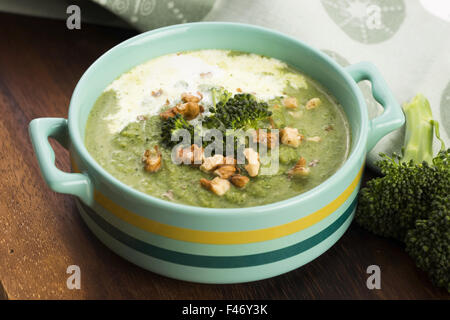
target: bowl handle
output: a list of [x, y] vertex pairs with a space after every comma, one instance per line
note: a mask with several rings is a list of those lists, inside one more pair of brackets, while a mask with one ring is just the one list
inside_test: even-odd
[[37, 157], [38, 163], [45, 181], [52, 190], [59, 193], [69, 194], [77, 196], [88, 205], [93, 203], [93, 187], [91, 181], [87, 175], [79, 173], [67, 173], [60, 170], [55, 166], [55, 154], [48, 140], [49, 137], [53, 138], [58, 141], [61, 145], [67, 149], [69, 144], [68, 127], [67, 120], [62, 118], [39, 118], [31, 121], [29, 125], [29, 132], [32, 144]]
[[351, 76], [355, 82], [359, 82], [363, 80], [369, 80], [372, 85], [372, 93], [376, 101], [380, 103], [384, 108], [384, 112], [374, 119], [370, 120], [368, 141], [367, 146], [367, 150], [370, 151], [382, 137], [400, 127], [404, 124], [405, 118], [402, 110], [389, 87], [379, 71], [372, 63], [366, 62], [362, 62], [347, 67], [346, 70]]

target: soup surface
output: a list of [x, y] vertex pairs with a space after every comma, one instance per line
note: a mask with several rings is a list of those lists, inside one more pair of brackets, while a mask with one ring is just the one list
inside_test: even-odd
[[[321, 183], [333, 174], [347, 158], [350, 142], [350, 129], [342, 108], [332, 96], [319, 84], [279, 60], [254, 54], [222, 50], [201, 50], [167, 55], [153, 59], [134, 68], [111, 83], [97, 100], [90, 113], [85, 132], [85, 145], [95, 160], [112, 175], [129, 186], [148, 194], [166, 200], [195, 206], [223, 208], [256, 206], [283, 200], [308, 191]], [[250, 129], [268, 129], [269, 139], [261, 133], [254, 138], [259, 147], [269, 145], [267, 154], [260, 150], [257, 157], [252, 159], [245, 157], [246, 163], [234, 165], [231, 175], [222, 175], [216, 171], [224, 164], [207, 168], [205, 156], [195, 165], [174, 163], [171, 157], [172, 148], [164, 137], [164, 123], [178, 113], [193, 127], [197, 128], [205, 119], [217, 115], [219, 99], [224, 106], [234, 103], [239, 107], [238, 99], [249, 101], [268, 117], [252, 124]], [[187, 116], [186, 107], [195, 106], [198, 113]], [[251, 138], [239, 138], [246, 148]], [[266, 159], [274, 159], [276, 149], [278, 154], [275, 164]]]

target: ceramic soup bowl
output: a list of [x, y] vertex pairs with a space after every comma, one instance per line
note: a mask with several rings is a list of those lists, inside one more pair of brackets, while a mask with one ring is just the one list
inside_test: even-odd
[[[314, 259], [331, 247], [342, 235], [351, 223], [355, 210], [361, 177], [367, 152], [385, 135], [403, 125], [404, 117], [400, 107], [378, 71], [372, 64], [365, 62], [343, 68], [326, 55], [300, 41], [274, 31], [250, 25], [206, 22], [172, 26], [144, 33], [123, 42], [101, 56], [82, 76], [71, 98], [68, 119], [44, 118], [32, 120], [29, 128], [32, 142], [44, 179], [53, 191], [76, 196], [76, 203], [83, 219], [95, 235], [109, 248], [126, 259], [144, 268], [165, 276], [190, 281], [208, 283], [233, 283], [251, 281], [275, 276], [297, 268]], [[343, 107], [351, 128], [351, 148], [348, 159], [330, 178], [310, 191], [286, 200], [262, 206], [232, 209], [212, 209], [172, 203], [140, 192], [119, 181], [101, 167], [88, 152], [83, 142], [86, 122], [90, 111], [102, 91], [116, 78], [133, 67], [153, 58], [170, 53], [200, 49], [229, 49], [256, 53], [276, 58], [283, 61], [319, 82], [333, 94]], [[370, 80], [374, 97], [384, 108], [384, 113], [369, 121], [365, 100], [356, 82]], [[48, 141], [51, 136], [71, 151], [72, 173], [61, 172], [55, 165], [55, 155]]]

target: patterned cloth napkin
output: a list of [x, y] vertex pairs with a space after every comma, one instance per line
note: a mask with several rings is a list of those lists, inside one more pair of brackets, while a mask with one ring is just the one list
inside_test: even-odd
[[[400, 103], [404, 103], [421, 91], [430, 101], [434, 116], [441, 124], [441, 133], [448, 146], [450, 134], [450, 0], [322, 0], [318, 1], [298, 0], [273, 1], [269, 0], [92, 0], [109, 9], [142, 31], [165, 25], [201, 20], [214, 21], [229, 21], [255, 24], [275, 29], [291, 35], [325, 52], [343, 66], [365, 60], [373, 62], [380, 70]], [[403, 142], [403, 130], [399, 129], [381, 140], [368, 156], [368, 164], [373, 166], [379, 152], [399, 152]], [[373, 117], [381, 113], [382, 109], [372, 97], [370, 83], [362, 82], [360, 87], [367, 101], [370, 116]]]
[[[1, 0], [0, 9], [46, 16], [48, 12], [61, 13], [64, 19], [66, 12], [61, 8], [71, 3], [80, 5], [82, 13], [82, 21], [97, 19], [101, 23], [112, 23], [111, 14], [105, 15], [108, 11], [139, 30], [144, 31], [167, 25], [196, 21], [228, 21], [255, 24], [278, 30], [301, 40], [327, 53], [343, 66], [364, 60], [371, 61], [378, 67], [400, 103], [408, 101], [418, 93], [423, 93], [430, 101], [435, 119], [440, 122], [443, 139], [450, 147], [450, 0], [248, 0], [41, 0], [38, 7], [35, 0]], [[403, 131], [400, 129], [381, 140], [368, 156], [368, 164], [373, 166], [379, 152], [390, 153], [394, 151], [399, 152], [403, 142]], [[363, 82], [360, 87], [366, 99], [370, 116], [373, 117], [381, 113], [382, 109], [372, 97], [369, 83]], [[105, 14], [99, 14], [98, 9]]]

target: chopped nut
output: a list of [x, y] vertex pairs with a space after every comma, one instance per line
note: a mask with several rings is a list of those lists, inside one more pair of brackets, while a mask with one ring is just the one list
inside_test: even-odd
[[269, 121], [272, 129], [275, 129], [276, 127], [276, 125], [272, 117], [269, 117]]
[[163, 197], [166, 197], [172, 201], [174, 200], [174, 195], [172, 190], [169, 190], [162, 194]]
[[309, 168], [306, 167], [306, 159], [302, 157], [301, 157], [293, 168], [288, 171], [289, 176], [306, 176], [308, 175], [310, 171]]
[[278, 144], [278, 134], [272, 133], [273, 132], [268, 132], [265, 130], [259, 129], [253, 132], [253, 142], [256, 143], [261, 143], [267, 145], [267, 146], [270, 150], [272, 147], [276, 147]]
[[232, 156], [226, 156], [224, 159], [224, 164], [227, 165], [235, 165], [237, 164], [237, 160]]
[[303, 139], [303, 135], [299, 134], [298, 130], [299, 129], [295, 128], [286, 127], [280, 131], [281, 140], [282, 144], [288, 145], [294, 147], [298, 147]]
[[240, 93], [242, 92], [242, 89], [241, 88], [237, 88], [236, 91]]
[[258, 175], [260, 166], [259, 157], [259, 156], [258, 152], [257, 152], [251, 148], [248, 148], [244, 149], [244, 154], [248, 162], [248, 164], [244, 166], [250, 176], [250, 177], [254, 177]]
[[192, 144], [191, 146], [186, 148], [182, 148], [180, 147], [177, 151], [177, 160], [184, 164], [201, 165], [204, 159], [204, 152], [203, 148], [196, 145], [197, 144]]
[[142, 160], [145, 164], [144, 169], [149, 172], [156, 172], [161, 168], [162, 158], [161, 152], [159, 150], [157, 145], [155, 145], [153, 150], [151, 150], [147, 149], [144, 154]]
[[308, 137], [306, 140], [310, 142], [319, 142], [321, 141], [321, 137], [317, 136], [313, 136], [315, 137]]
[[307, 110], [314, 109], [317, 107], [321, 105], [321, 100], [318, 98], [313, 98], [309, 100], [306, 104], [306, 108]]
[[170, 105], [170, 100], [168, 99], [167, 98], [165, 104], [166, 106]]
[[292, 109], [294, 109], [298, 107], [298, 102], [296, 98], [294, 97], [286, 97], [283, 102], [286, 107]]
[[173, 107], [161, 113], [160, 114], [160, 118], [167, 120], [169, 118], [175, 117], [175, 115], [179, 113], [177, 107]]
[[162, 95], [163, 91], [164, 90], [160, 89], [156, 91], [152, 91], [152, 96], [154, 97], [158, 97]]
[[188, 102], [192, 102], [197, 103], [203, 98], [187, 93], [183, 93], [181, 96], [182, 101], [186, 103]]
[[214, 171], [214, 175], [215, 174], [221, 178], [223, 179], [227, 179], [231, 177], [236, 171], [236, 167], [233, 165], [222, 165]]
[[317, 159], [313, 160], [308, 164], [309, 167], [313, 167], [317, 166], [320, 161]]
[[238, 175], [233, 175], [231, 178], [231, 183], [236, 186], [236, 187], [241, 188], [245, 187], [247, 183], [248, 183], [250, 179], [248, 177], [237, 174]]
[[331, 124], [327, 126], [323, 129], [328, 132], [333, 130], [334, 128]]
[[201, 170], [205, 172], [209, 172], [214, 170], [220, 165], [224, 164], [224, 159], [223, 155], [218, 154], [214, 155], [215, 156], [205, 158], [203, 163], [200, 167], [200, 171]]
[[179, 113], [181, 113], [186, 120], [191, 120], [197, 117], [200, 112], [200, 108], [197, 102], [188, 102], [186, 103], [177, 105], [176, 108], [177, 109]]
[[147, 117], [143, 115], [138, 115], [137, 118], [138, 121], [142, 121], [147, 120]]
[[210, 181], [204, 178], [200, 179], [200, 184], [206, 189], [211, 191], [217, 195], [220, 196], [224, 195], [230, 188], [230, 182], [227, 180], [217, 177]]
[[204, 159], [204, 149], [194, 144], [192, 145], [191, 146], [191, 150], [193, 154], [192, 164], [197, 165], [203, 164], [202, 163]]
[[203, 72], [199, 74], [201, 75], [199, 76], [204, 77], [211, 77], [212, 76], [212, 72]]

